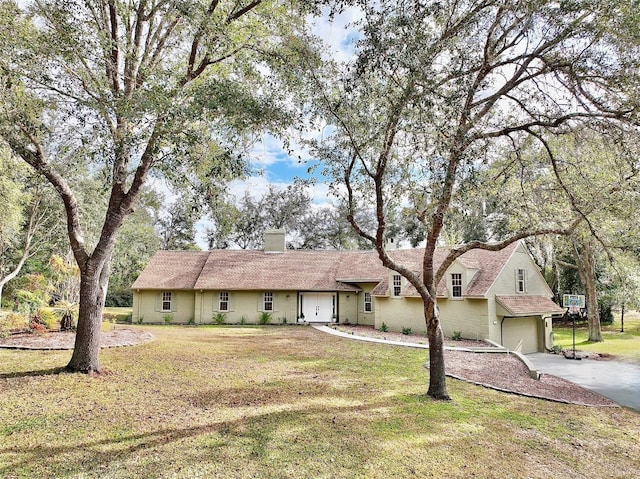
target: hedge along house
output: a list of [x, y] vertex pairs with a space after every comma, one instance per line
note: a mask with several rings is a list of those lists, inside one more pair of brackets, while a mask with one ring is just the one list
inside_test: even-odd
[[[245, 250], [216, 250], [205, 252], [181, 251], [159, 251], [133, 285], [133, 320], [145, 323], [213, 323], [219, 317], [227, 323], [257, 324], [266, 312], [272, 323], [327, 323], [334, 322], [369, 325], [380, 328], [384, 322], [391, 331], [410, 327], [413, 332], [426, 331], [421, 299], [414, 288], [394, 272], [383, 267], [375, 251], [333, 251], [285, 250], [285, 233], [279, 229], [267, 232], [265, 251]], [[541, 351], [552, 347], [551, 314], [564, 312], [549, 299], [552, 293], [524, 244], [519, 242], [497, 252], [478, 250], [468, 252], [454, 262], [438, 287], [438, 301], [443, 331], [448, 337], [459, 331], [465, 338], [490, 339], [509, 348], [528, 352]], [[389, 251], [391, 255], [417, 272], [421, 269], [423, 252], [419, 249]], [[447, 251], [441, 250], [437, 252], [441, 262]]]

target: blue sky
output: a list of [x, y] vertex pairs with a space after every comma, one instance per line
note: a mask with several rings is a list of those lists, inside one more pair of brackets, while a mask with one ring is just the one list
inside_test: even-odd
[[[290, 156], [280, 140], [270, 135], [265, 133], [260, 141], [255, 144], [251, 153], [253, 174], [248, 178], [231, 182], [228, 191], [239, 199], [247, 192], [257, 197], [267, 191], [270, 184], [283, 189], [297, 178], [308, 180], [312, 179], [316, 181], [306, 189], [316, 207], [320, 207], [330, 205], [329, 189], [318, 168], [311, 174], [308, 170], [314, 164], [318, 164], [310, 158], [309, 152], [291, 138], [291, 148], [295, 154]], [[350, 25], [361, 17], [359, 11], [351, 8], [329, 20], [327, 15], [311, 20], [313, 33], [323, 39], [328, 47], [328, 54], [337, 61], [346, 62], [352, 58], [357, 38], [357, 31]], [[203, 221], [198, 224], [197, 240], [202, 249], [207, 248], [203, 233], [207, 223]], [[314, 132], [307, 133], [313, 136]], [[297, 157], [301, 155], [302, 161]]]

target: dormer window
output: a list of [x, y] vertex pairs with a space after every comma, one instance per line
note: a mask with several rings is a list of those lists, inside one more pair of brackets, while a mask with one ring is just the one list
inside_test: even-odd
[[457, 298], [462, 298], [462, 273], [451, 273], [451, 289], [452, 297]]
[[527, 278], [527, 271], [524, 269], [517, 269], [516, 272], [516, 292], [519, 293], [525, 293], [527, 289], [527, 284], [526, 286]]
[[392, 280], [393, 278], [393, 296], [400, 296], [401, 292], [401, 275], [393, 275]]

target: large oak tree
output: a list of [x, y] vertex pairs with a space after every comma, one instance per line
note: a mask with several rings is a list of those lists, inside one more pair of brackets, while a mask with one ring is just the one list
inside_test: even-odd
[[[461, 255], [474, 248], [498, 250], [526, 236], [568, 232], [584, 219], [577, 211], [557, 222], [532, 223], [495, 243], [476, 241], [452, 248], [439, 265], [433, 260], [452, 206], [473, 182], [476, 174], [497, 159], [516, 152], [532, 139], [544, 146], [551, 136], [561, 134], [579, 125], [597, 129], [604, 124], [634, 122], [637, 112], [638, 72], [638, 16], [625, 1], [579, 1], [563, 2], [484, 0], [446, 1], [361, 1], [363, 15], [355, 60], [343, 74], [324, 77], [317, 70], [314, 78], [318, 88], [320, 111], [335, 131], [315, 149], [338, 184], [342, 184], [350, 220], [356, 231], [374, 245], [384, 265], [400, 274], [415, 287], [422, 299], [429, 342], [430, 381], [427, 394], [437, 399], [447, 399], [443, 345], [436, 290], [448, 267]], [[398, 205], [424, 225], [426, 232], [422, 270], [414, 271], [391, 257], [385, 249], [389, 211], [395, 211]], [[357, 210], [374, 208], [377, 226], [371, 231], [357, 222]]]
[[[293, 11], [295, 3], [270, 0], [216, 0], [187, 2], [175, 0], [85, 0], [15, 2], [3, 0], [0, 9], [0, 137], [20, 157], [51, 183], [64, 203], [68, 236], [81, 276], [79, 315], [75, 347], [68, 369], [92, 373], [100, 370], [99, 357], [101, 316], [117, 232], [133, 210], [145, 183], [154, 172], [176, 182], [188, 177], [207, 200], [213, 200], [227, 180], [245, 172], [246, 162], [237, 152], [245, 151], [253, 133], [266, 126], [275, 128], [291, 118], [280, 106], [285, 104], [287, 88], [277, 89], [278, 73], [286, 74], [286, 49], [294, 45], [304, 16]], [[95, 242], [84, 238], [83, 216], [74, 188], [74, 171], [86, 169], [89, 175], [101, 179], [108, 200], [99, 234]]]

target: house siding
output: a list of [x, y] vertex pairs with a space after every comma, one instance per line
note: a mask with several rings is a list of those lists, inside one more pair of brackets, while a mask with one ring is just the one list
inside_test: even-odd
[[[143, 323], [165, 323], [165, 316], [169, 314], [173, 317], [171, 323], [184, 324], [188, 323], [192, 318], [195, 320], [196, 293], [194, 291], [164, 290], [160, 291], [154, 290], [146, 290], [134, 292], [134, 305], [132, 319], [133, 322], [140, 322], [141, 318]], [[172, 312], [167, 312], [159, 311], [157, 307], [158, 295], [164, 291], [171, 291], [172, 295]]]

